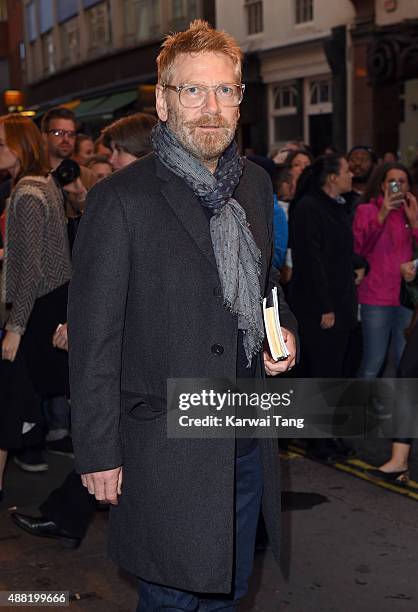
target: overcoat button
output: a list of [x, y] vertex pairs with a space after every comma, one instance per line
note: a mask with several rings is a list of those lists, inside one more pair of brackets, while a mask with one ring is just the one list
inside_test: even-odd
[[217, 297], [221, 297], [222, 296], [222, 292], [221, 287], [218, 286], [213, 289], [213, 295]]
[[218, 344], [214, 344], [211, 348], [212, 353], [213, 353], [217, 355], [222, 355], [224, 351], [224, 347], [222, 345]]

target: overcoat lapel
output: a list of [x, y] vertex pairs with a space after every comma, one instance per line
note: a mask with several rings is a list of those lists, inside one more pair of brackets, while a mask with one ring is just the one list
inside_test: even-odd
[[177, 176], [169, 170], [156, 158], [157, 175], [163, 180], [161, 190], [164, 197], [179, 220], [199, 248], [217, 271], [217, 268], [208, 226], [208, 221], [198, 199], [184, 180]]

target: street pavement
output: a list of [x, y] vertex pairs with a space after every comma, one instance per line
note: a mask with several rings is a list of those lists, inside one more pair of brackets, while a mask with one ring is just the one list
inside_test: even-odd
[[[269, 549], [257, 552], [248, 596], [240, 608], [240, 612], [416, 612], [418, 608], [418, 498], [413, 499], [380, 487], [340, 468], [316, 463], [297, 453], [289, 452], [281, 458], [283, 489], [283, 534], [281, 567], [277, 566]], [[42, 474], [27, 474], [10, 462], [7, 471], [7, 494], [0, 508], [0, 590], [65, 590], [71, 593], [70, 609], [97, 612], [133, 612], [137, 601], [135, 579], [114, 566], [106, 557], [107, 512], [98, 512], [81, 547], [77, 550], [69, 550], [52, 540], [35, 538], [17, 528], [9, 519], [9, 508], [18, 507], [19, 511], [33, 513], [51, 489], [59, 485], [72, 466], [71, 459], [49, 454], [50, 472]], [[389, 441], [356, 442], [361, 459], [369, 463], [381, 463], [389, 453]], [[411, 477], [418, 481], [418, 461], [414, 457]], [[41, 611], [46, 608], [31, 607]]]

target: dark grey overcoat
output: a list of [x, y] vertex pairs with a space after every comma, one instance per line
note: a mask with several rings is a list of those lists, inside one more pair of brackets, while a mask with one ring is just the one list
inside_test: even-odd
[[[146, 580], [181, 589], [202, 592], [225, 593], [231, 590], [233, 561], [234, 487], [234, 440], [180, 440], [166, 438], [166, 378], [236, 378], [237, 319], [224, 308], [206, 215], [192, 190], [151, 154], [96, 185], [91, 191], [75, 245], [74, 273], [70, 288], [68, 321], [69, 325], [72, 422], [77, 470], [82, 474], [123, 466], [123, 492], [118, 506], [110, 511], [110, 555], [116, 563]], [[254, 238], [262, 252], [262, 288], [266, 288], [271, 255], [273, 205], [270, 179], [263, 169], [246, 160], [243, 175], [234, 195], [245, 210]], [[264, 480], [263, 511], [273, 550], [278, 553], [280, 503], [277, 440], [261, 440]], [[295, 320], [285, 304], [281, 304], [283, 325], [295, 331]]]

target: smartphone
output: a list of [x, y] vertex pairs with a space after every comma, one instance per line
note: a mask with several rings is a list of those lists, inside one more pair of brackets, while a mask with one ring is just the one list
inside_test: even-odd
[[396, 200], [392, 202], [392, 205], [397, 208], [401, 207], [404, 201], [403, 197], [401, 184], [397, 181], [393, 180], [389, 182], [388, 191], [389, 191], [389, 195], [393, 195], [398, 196], [403, 199]]

